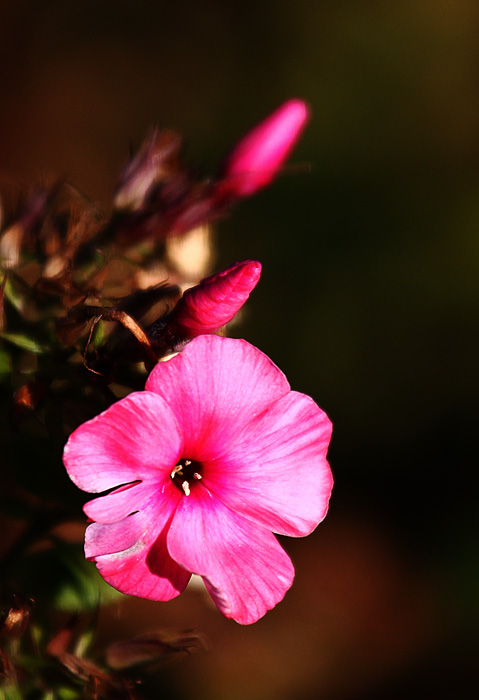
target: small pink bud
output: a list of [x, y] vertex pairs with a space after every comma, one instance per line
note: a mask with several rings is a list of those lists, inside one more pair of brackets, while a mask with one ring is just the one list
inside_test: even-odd
[[230, 321], [247, 300], [250, 293], [256, 285], [261, 275], [261, 264], [256, 261], [246, 261], [235, 264], [223, 271], [202, 280], [200, 284], [187, 290], [179, 301], [169, 318], [168, 325], [171, 329], [173, 326], [180, 335], [192, 338], [202, 334], [211, 334]]
[[283, 104], [268, 117], [254, 128], [236, 145], [224, 164], [221, 181], [217, 185], [216, 193], [218, 197], [231, 198], [242, 197], [251, 195], [272, 181], [295, 145], [304, 127], [309, 119], [310, 113], [308, 106], [304, 101], [297, 99], [291, 99]]

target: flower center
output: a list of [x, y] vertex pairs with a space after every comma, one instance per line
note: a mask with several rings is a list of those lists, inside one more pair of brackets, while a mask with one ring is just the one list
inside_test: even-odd
[[187, 496], [189, 496], [193, 485], [202, 478], [201, 473], [201, 465], [195, 461], [187, 459], [181, 459], [171, 472], [170, 476], [173, 483]]

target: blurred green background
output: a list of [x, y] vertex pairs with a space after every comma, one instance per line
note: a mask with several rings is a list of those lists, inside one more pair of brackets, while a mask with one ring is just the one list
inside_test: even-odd
[[[120, 636], [160, 626], [203, 630], [211, 649], [168, 669], [159, 677], [170, 698], [277, 700], [371, 700], [387, 698], [466, 697], [475, 672], [478, 614], [477, 539], [477, 329], [479, 321], [479, 110], [477, 70], [479, 58], [479, 4], [473, 0], [396, 2], [276, 0], [237, 3], [203, 2], [12, 2], [0, 2], [0, 182], [26, 187], [55, 175], [63, 175], [106, 209], [130, 144], [138, 146], [152, 123], [176, 128], [186, 136], [186, 158], [204, 175], [215, 172], [225, 152], [241, 135], [284, 100], [295, 95], [309, 101], [314, 116], [282, 176], [270, 188], [242, 205], [216, 227], [217, 269], [237, 260], [256, 258], [263, 263], [263, 277], [241, 321], [232, 331], [260, 347], [284, 370], [294, 388], [312, 395], [332, 418], [336, 431], [330, 455], [336, 484], [329, 517], [308, 540], [282, 541], [296, 564], [297, 581], [283, 603], [253, 627], [243, 628], [223, 619], [193, 590], [169, 604], [125, 602], [105, 614], [99, 636]], [[144, 689], [159, 698], [159, 689]]]

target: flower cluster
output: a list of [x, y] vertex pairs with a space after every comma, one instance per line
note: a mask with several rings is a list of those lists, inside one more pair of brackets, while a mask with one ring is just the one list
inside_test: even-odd
[[[216, 335], [243, 305], [260, 278], [261, 264], [246, 260], [204, 280], [185, 291], [176, 304], [148, 326], [145, 339], [156, 356], [176, 351], [175, 357], [153, 364], [144, 390], [134, 391], [79, 427], [71, 434], [64, 451], [64, 462], [70, 478], [82, 490], [100, 495], [83, 507], [92, 522], [86, 530], [85, 553], [108, 583], [123, 593], [164, 602], [184, 591], [192, 573], [200, 576], [221, 613], [243, 624], [253, 623], [279, 602], [292, 583], [295, 569], [274, 534], [298, 537], [310, 534], [326, 514], [333, 481], [326, 457], [332, 427], [325, 413], [308, 396], [292, 391], [283, 373], [263, 353], [245, 341]], [[285, 161], [309, 116], [305, 103], [291, 99], [245, 137], [228, 157], [217, 181], [197, 193], [194, 203], [186, 183], [176, 182], [176, 200], [169, 210], [170, 233], [179, 234], [238, 198], [248, 196], [269, 183]], [[116, 194], [116, 205], [130, 216], [150, 202], [142, 223], [151, 227], [162, 181], [169, 177], [170, 160], [176, 144], [153, 134], [125, 171]]]

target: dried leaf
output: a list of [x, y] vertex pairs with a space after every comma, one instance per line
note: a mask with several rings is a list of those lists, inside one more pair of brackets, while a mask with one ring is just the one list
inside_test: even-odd
[[45, 395], [47, 387], [42, 382], [35, 380], [30, 380], [17, 389], [14, 394], [13, 401], [13, 408], [15, 413], [19, 416], [27, 414], [35, 410]]
[[204, 638], [196, 632], [190, 631], [179, 633], [173, 633], [165, 631], [161, 631], [152, 633], [140, 635], [130, 640], [115, 642], [108, 647], [105, 655], [108, 666], [117, 670], [139, 665], [156, 665], [163, 663], [178, 654], [195, 652], [206, 648]]

